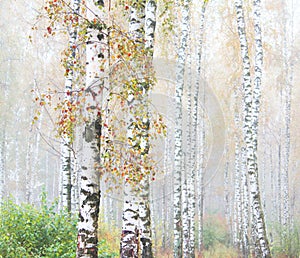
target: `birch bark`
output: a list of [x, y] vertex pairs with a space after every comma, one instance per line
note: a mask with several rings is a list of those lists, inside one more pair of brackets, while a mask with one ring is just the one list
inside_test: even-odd
[[[15, 146], [15, 151], [14, 149], [15, 155], [15, 168], [14, 173], [15, 187], [15, 191], [14, 195], [16, 203], [18, 204], [20, 201], [19, 195], [20, 183], [20, 159], [19, 144], [19, 140], [20, 132], [21, 131], [17, 130], [14, 138], [15, 138], [14, 142]], [[20, 109], [18, 109], [14, 115], [14, 116], [16, 119], [16, 121], [20, 121]]]
[[[143, 176], [139, 186], [140, 188], [138, 192], [130, 183], [126, 182], [124, 187], [125, 191], [121, 245], [121, 257], [138, 257], [140, 252], [141, 257], [153, 257], [152, 244], [150, 204], [149, 199], [150, 191], [149, 176], [143, 165], [138, 168], [138, 172]], [[136, 71], [139, 88], [141, 92], [141, 97], [136, 97], [134, 92], [130, 91], [127, 99], [129, 108], [127, 135], [129, 144], [128, 148], [133, 151], [142, 164], [146, 164], [149, 151], [149, 123], [150, 125], [148, 110], [148, 92], [151, 85], [143, 86], [142, 82], [146, 82], [143, 74], [148, 68], [141, 62], [132, 60], [132, 68]], [[138, 50], [146, 50], [147, 55], [146, 65], [152, 66], [153, 48], [156, 20], [156, 2], [152, 0], [147, 1], [133, 1], [131, 8], [130, 21], [129, 30], [137, 46]], [[135, 111], [139, 109], [141, 119], [137, 118]], [[141, 153], [136, 154], [136, 147]], [[140, 128], [134, 125], [141, 123]], [[145, 71], [140, 71], [141, 68]]]
[[190, 239], [189, 232], [190, 220], [188, 216], [188, 189], [187, 191], [188, 185], [187, 180], [187, 176], [185, 176], [181, 179], [183, 179], [182, 190], [182, 215], [181, 213], [182, 219], [182, 239], [183, 237], [182, 244], [182, 257], [186, 258], [189, 257], [189, 253]]
[[263, 56], [262, 37], [260, 21], [261, 11], [261, 0], [254, 0], [253, 2], [254, 14], [253, 12], [254, 22], [254, 26], [255, 34], [254, 32], [255, 44], [255, 54], [254, 71], [255, 69], [254, 77], [253, 100], [253, 104], [252, 111], [253, 109], [252, 131], [253, 151], [252, 155], [253, 163], [249, 161], [250, 165], [248, 168], [250, 189], [250, 198], [253, 210], [253, 219], [252, 223], [257, 226], [255, 226], [256, 235], [257, 239], [260, 249], [257, 253], [261, 253], [263, 257], [271, 257], [267, 236], [264, 216], [263, 211], [261, 204], [259, 187], [258, 174], [257, 147], [258, 125], [260, 105], [261, 91], [262, 72], [263, 60]]
[[[150, 192], [149, 175], [144, 171], [144, 177], [141, 182], [141, 188], [140, 197], [141, 199], [139, 207], [140, 229], [141, 254], [143, 258], [149, 258], [153, 257], [152, 242], [151, 223], [150, 204]], [[155, 0], [147, 0], [145, 8], [145, 26], [144, 24], [145, 32], [145, 48], [148, 53], [147, 58], [148, 65], [152, 68], [152, 63], [154, 47], [154, 43], [156, 23], [156, 8], [157, 8]], [[141, 158], [145, 164], [149, 153], [150, 144], [149, 139], [149, 128], [150, 120], [148, 112], [148, 91], [146, 88], [144, 94], [142, 101], [145, 111], [145, 115], [142, 121], [142, 139], [141, 144], [146, 147], [143, 147]]]
[[228, 143], [226, 143], [225, 155], [226, 159], [224, 170], [224, 196], [225, 212], [225, 216], [226, 224], [229, 230], [230, 235], [232, 233], [231, 222], [231, 208], [230, 195], [231, 197], [229, 185], [230, 180], [229, 167], [229, 156]]
[[[241, 208], [241, 179], [240, 181], [241, 175], [241, 170], [240, 166], [241, 162], [240, 148], [239, 139], [237, 135], [235, 135], [235, 165], [234, 186], [234, 215], [233, 219], [234, 223], [233, 238], [233, 242], [236, 248], [237, 248], [241, 251], [242, 250], [241, 229], [242, 225]], [[235, 118], [235, 122], [238, 126], [238, 116], [236, 113]]]
[[[194, 101], [194, 105], [192, 113], [192, 138], [198, 138], [198, 142], [197, 139], [192, 146], [192, 160], [196, 160], [196, 148], [199, 147], [199, 162], [194, 162], [192, 169], [195, 170], [191, 173], [197, 174], [197, 179], [198, 205], [198, 250], [201, 255], [203, 248], [203, 214], [204, 186], [203, 182], [204, 154], [205, 129], [204, 122], [204, 116], [205, 94], [205, 90], [203, 89], [202, 103], [203, 107], [199, 122], [199, 113], [198, 111], [200, 107], [199, 104], [199, 98], [200, 86], [202, 53], [205, 21], [205, 14], [208, 1], [204, 0], [202, 6], [201, 11], [201, 15], [199, 25], [199, 32], [197, 36], [197, 57], [196, 62], [197, 76], [195, 86]], [[197, 137], [197, 132], [199, 137]]]
[[167, 238], [167, 212], [166, 191], [166, 177], [168, 172], [170, 172], [169, 167], [169, 155], [170, 141], [168, 138], [169, 132], [167, 132], [167, 135], [165, 139], [164, 150], [164, 171], [162, 189], [163, 189], [162, 198], [162, 217], [161, 222], [163, 226], [162, 233], [162, 250], [164, 251], [166, 250]]
[[120, 258], [137, 258], [139, 254], [139, 236], [138, 221], [139, 215], [138, 211], [139, 205], [138, 195], [134, 195], [132, 187], [127, 181], [124, 186], [124, 194], [122, 224], [122, 231], [120, 249]]
[[277, 155], [278, 164], [277, 175], [276, 188], [275, 192], [276, 200], [276, 205], [278, 208], [277, 207], [278, 221], [281, 225], [282, 223], [282, 174], [281, 176], [282, 168], [282, 152], [281, 135], [281, 131], [280, 129], [280, 134], [278, 146]]
[[191, 71], [192, 67], [191, 48], [191, 33], [189, 30], [188, 35], [188, 45], [186, 65], [187, 67], [187, 78], [186, 82], [187, 90], [187, 114], [185, 130], [187, 145], [186, 143], [185, 159], [183, 171], [184, 175], [184, 181], [182, 193], [182, 217], [183, 239], [183, 257], [192, 257], [194, 252], [194, 242], [192, 242], [193, 232], [195, 228], [194, 226], [195, 208], [195, 188], [194, 184], [195, 176], [193, 168], [192, 159], [191, 154], [192, 156], [192, 145], [194, 144], [195, 138], [192, 138], [192, 129], [193, 131], [191, 120], [192, 112], [192, 75]]
[[[99, 93], [104, 82], [102, 81], [101, 74], [99, 74], [99, 65], [98, 58], [101, 48], [96, 35], [100, 32], [90, 27], [88, 34], [89, 38], [86, 44], [86, 88], [85, 92], [86, 102], [86, 109], [85, 117], [86, 121], [83, 134], [83, 150], [82, 165], [80, 179], [79, 221], [78, 224], [78, 229], [77, 250], [76, 257], [93, 258], [98, 257], [98, 222], [100, 199], [100, 184], [99, 180], [100, 176], [97, 171], [100, 161], [101, 120], [99, 102]], [[101, 23], [101, 22], [95, 14], [97, 13], [98, 1], [94, 2], [96, 3], [87, 2], [87, 19], [92, 22], [95, 21]]]
[[2, 204], [5, 194], [5, 172], [6, 164], [5, 166], [6, 160], [6, 121], [5, 121], [1, 130], [1, 134], [0, 153], [0, 205]]
[[260, 93], [262, 70], [262, 59], [263, 61], [261, 34], [260, 21], [260, 0], [253, 1], [254, 11], [255, 45], [255, 60], [254, 65], [255, 69], [253, 93], [252, 89], [250, 67], [250, 61], [247, 41], [246, 36], [245, 24], [242, 0], [236, 0], [235, 2], [237, 15], [237, 24], [241, 50], [241, 54], [243, 65], [243, 92], [244, 96], [243, 115], [243, 130], [247, 156], [247, 170], [249, 178], [249, 182], [250, 202], [252, 210], [252, 225], [253, 239], [255, 246], [255, 252], [256, 256], [266, 257], [270, 257], [270, 252], [268, 242], [266, 236], [264, 217], [261, 205], [258, 177], [257, 150], [257, 142], [258, 120], [260, 101]]
[[175, 139], [174, 162], [174, 248], [173, 250], [174, 258], [182, 257], [182, 229], [181, 206], [181, 196], [182, 160], [182, 100], [184, 84], [184, 74], [185, 70], [186, 50], [189, 28], [190, 10], [189, 6], [191, 1], [187, 0], [184, 0], [182, 8], [182, 21], [180, 25], [181, 27], [181, 39], [180, 45], [178, 51], [178, 56], [176, 70], [176, 84], [175, 107]]
[[[73, 163], [74, 164], [72, 153], [72, 140], [74, 132], [69, 132], [70, 135], [66, 134], [62, 134], [61, 151], [61, 164], [62, 192], [61, 199], [62, 207], [67, 209], [68, 212], [71, 212], [72, 208], [72, 179], [74, 171]], [[75, 79], [74, 63], [76, 63], [75, 58], [76, 58], [77, 46], [76, 42], [77, 40], [77, 35], [78, 25], [72, 24], [69, 29], [69, 40], [68, 47], [70, 52], [70, 56], [68, 57], [66, 70], [68, 71], [65, 80], [65, 88], [64, 105], [63, 110], [68, 110], [70, 104], [73, 102], [72, 97], [72, 92], [74, 87]], [[72, 16], [78, 17], [79, 12], [80, 8], [80, 0], [72, 0], [70, 6], [72, 10]]]
[[[4, 199], [6, 190], [5, 187], [6, 169], [6, 165], [7, 157], [6, 159], [7, 153], [7, 122], [6, 118], [1, 121], [1, 132], [0, 153], [0, 207]], [[8, 100], [9, 88], [9, 84], [8, 86], [9, 80], [10, 70], [11, 64], [10, 60], [8, 60], [8, 64], [5, 81], [4, 83], [2, 97], [3, 95], [3, 99], [5, 102]], [[8, 110], [3, 110], [6, 111]]]
[[[140, 202], [139, 198], [139, 194], [129, 181], [129, 177], [127, 177], [124, 186], [124, 201], [123, 206], [122, 227], [122, 231], [120, 247], [120, 258], [127, 258], [131, 257], [136, 258], [139, 256], [139, 249], [140, 245], [139, 240], [139, 206]], [[132, 2], [130, 9], [129, 31], [135, 43], [141, 48], [140, 42], [143, 38], [145, 18], [144, 16], [145, 12], [145, 2], [140, 3], [138, 0]], [[136, 138], [135, 127], [136, 118], [133, 113], [136, 105], [137, 105], [133, 90], [128, 92], [128, 98], [127, 98], [129, 114], [127, 119], [127, 137], [129, 144], [128, 148], [134, 151], [133, 145], [139, 140], [132, 140]], [[129, 153], [128, 163], [135, 162], [134, 154]], [[132, 64], [135, 69], [138, 64]]]
[[283, 31], [284, 29], [283, 44], [283, 58], [284, 62], [283, 66], [285, 79], [284, 80], [285, 99], [284, 108], [285, 121], [284, 142], [283, 162], [282, 167], [283, 167], [282, 176], [282, 192], [283, 196], [282, 197], [283, 201], [282, 214], [282, 223], [284, 227], [289, 226], [290, 220], [290, 209], [289, 186], [289, 172], [290, 150], [290, 134], [291, 98], [292, 88], [293, 74], [293, 70], [291, 62], [291, 57], [288, 45], [288, 34], [289, 36], [288, 27], [289, 29], [288, 23], [287, 10], [286, 5], [287, 5], [285, 1], [282, 1], [284, 13], [284, 26]]

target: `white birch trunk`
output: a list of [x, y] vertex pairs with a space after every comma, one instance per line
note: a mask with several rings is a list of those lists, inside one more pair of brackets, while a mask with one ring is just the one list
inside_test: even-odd
[[273, 173], [277, 171], [274, 169], [273, 158], [273, 153], [272, 146], [273, 145], [269, 144], [270, 154], [269, 153], [270, 167], [270, 187], [272, 199], [271, 200], [272, 205], [271, 206], [271, 213], [270, 217], [273, 222], [277, 220], [275, 220], [276, 216], [276, 195], [276, 173]]
[[281, 184], [282, 178], [282, 174], [281, 176], [282, 168], [282, 155], [281, 136], [281, 132], [280, 134], [278, 148], [277, 159], [278, 157], [278, 161], [277, 178], [275, 194], [276, 198], [277, 214], [277, 218], [280, 225], [282, 224], [282, 182]]
[[241, 229], [242, 227], [241, 206], [241, 179], [240, 181], [241, 175], [241, 170], [240, 166], [241, 162], [240, 157], [241, 159], [239, 141], [237, 136], [235, 136], [235, 166], [234, 187], [234, 215], [233, 219], [234, 223], [233, 229], [233, 242], [235, 247], [239, 249], [239, 251], [242, 251]]
[[139, 206], [138, 194], [134, 195], [134, 192], [132, 187], [129, 182], [125, 182], [124, 189], [123, 213], [122, 220], [123, 224], [122, 227], [122, 231], [120, 249], [120, 258], [138, 258], [139, 252], [139, 231], [138, 226], [139, 218], [139, 214], [138, 210]]
[[156, 11], [157, 7], [156, 2], [155, 0], [148, 0], [146, 1], [145, 14], [145, 48], [151, 52], [149, 55], [152, 60], [153, 54], [154, 44], [154, 40], [156, 24]]
[[[152, 241], [152, 247], [151, 245], [152, 253], [153, 257], [157, 257], [157, 252], [155, 247], [159, 246], [158, 245], [157, 230], [156, 224], [155, 223], [151, 223]], [[150, 191], [151, 196], [150, 207], [151, 212], [150, 214], [151, 222], [154, 222], [155, 220], [155, 215], [154, 217], [155, 211], [155, 203], [157, 203], [153, 201], [154, 199], [154, 195], [153, 191]]]
[[254, 0], [253, 2], [254, 16], [254, 25], [255, 35], [254, 33], [255, 41], [255, 61], [254, 66], [255, 70], [254, 77], [253, 100], [252, 113], [253, 111], [252, 126], [253, 156], [249, 159], [253, 159], [253, 163], [249, 161], [249, 167], [248, 174], [249, 172], [250, 193], [251, 193], [250, 197], [253, 207], [253, 219], [252, 223], [257, 226], [256, 227], [257, 240], [260, 246], [260, 250], [258, 252], [264, 257], [269, 257], [271, 256], [268, 242], [267, 237], [265, 221], [263, 211], [261, 204], [259, 187], [258, 174], [257, 148], [258, 144], [257, 142], [258, 130], [258, 121], [260, 106], [261, 89], [263, 58], [262, 35], [260, 22], [261, 4], [261, 0]]
[[[18, 205], [20, 201], [19, 197], [20, 191], [20, 161], [19, 144], [19, 140], [20, 130], [17, 130], [16, 132], [14, 144], [15, 144], [15, 151], [14, 149], [15, 157], [15, 168], [14, 172], [15, 188], [15, 195], [14, 193], [15, 201]], [[21, 109], [17, 110], [15, 115], [14, 116], [16, 119], [16, 121], [20, 121], [20, 110]]]
[[[293, 66], [291, 62], [291, 55], [289, 50], [288, 41], [288, 37], [289, 33], [288, 29], [289, 27], [287, 13], [286, 2], [282, 1], [284, 13], [284, 31], [283, 42], [283, 58], [284, 62], [283, 67], [284, 71], [285, 97], [284, 109], [285, 121], [284, 144], [283, 160], [282, 183], [283, 202], [282, 213], [282, 223], [284, 227], [288, 227], [290, 224], [290, 209], [289, 186], [289, 172], [290, 150], [290, 135], [291, 97], [292, 92], [293, 70]], [[291, 40], [293, 40], [293, 33], [291, 33]], [[288, 231], [288, 228], [283, 229]]]
[[[249, 208], [249, 193], [248, 186], [247, 167], [247, 163], [246, 150], [245, 145], [241, 146], [240, 142], [241, 138], [239, 134], [236, 134], [235, 138], [237, 146], [236, 147], [236, 163], [236, 169], [239, 169], [239, 173], [235, 175], [239, 177], [235, 179], [236, 184], [237, 184], [239, 180], [239, 186], [236, 185], [238, 194], [238, 198], [240, 203], [236, 204], [238, 208], [237, 209], [238, 214], [237, 218], [238, 230], [237, 234], [239, 243], [239, 248], [241, 252], [244, 257], [248, 257], [250, 252], [249, 235], [248, 228], [250, 224], [249, 218], [251, 217], [251, 211]], [[235, 126], [237, 131], [241, 127], [240, 116], [239, 114], [235, 114]], [[237, 90], [235, 96], [236, 103], [239, 103]], [[242, 109], [244, 108], [245, 104], [242, 100]]]
[[166, 182], [166, 177], [164, 174], [162, 189], [163, 189], [162, 198], [162, 216], [161, 220], [162, 226], [162, 242], [161, 247], [162, 245], [162, 250], [163, 252], [166, 250], [167, 236], [167, 229], [168, 231], [167, 223], [168, 223], [167, 219], [167, 215], [166, 198], [166, 187], [165, 180]]
[[61, 190], [62, 188], [62, 192], [60, 196], [61, 198], [61, 205], [62, 209], [66, 209], [69, 212], [71, 212], [71, 189], [72, 185], [71, 182], [72, 168], [71, 163], [72, 155], [70, 147], [70, 144], [67, 138], [68, 137], [63, 137], [64, 139], [62, 140], [61, 149], [61, 154], [62, 152], [61, 159], [61, 167], [62, 165], [61, 173], [61, 177], [60, 177], [62, 181], [61, 183], [62, 185]]
[[[203, 1], [201, 11], [201, 15], [199, 25], [199, 31], [197, 37], [197, 56], [196, 63], [197, 75], [195, 87], [194, 100], [194, 105], [192, 113], [192, 138], [197, 139], [197, 131], [199, 134], [199, 141], [195, 140], [192, 146], [192, 160], [196, 160], [196, 149], [199, 148], [199, 162], [194, 162], [192, 169], [195, 170], [191, 173], [197, 174], [197, 178], [198, 206], [198, 250], [201, 255], [203, 248], [203, 209], [204, 187], [203, 183], [204, 163], [204, 143], [205, 139], [204, 112], [203, 107], [199, 121], [198, 117], [199, 112], [198, 111], [200, 107], [199, 104], [199, 98], [200, 86], [202, 53], [204, 32], [205, 16], [206, 8], [208, 1]], [[202, 105], [205, 105], [205, 92], [203, 89]]]
[[[203, 155], [200, 154], [199, 156], [200, 162], [197, 175], [198, 181], [197, 179], [198, 199], [198, 250], [200, 254], [203, 252], [204, 246], [203, 227], [204, 206], [204, 167], [203, 165], [204, 159]], [[205, 147], [203, 146], [202, 148], [200, 145], [200, 149], [203, 148]], [[202, 133], [201, 133], [202, 135], [204, 134]]]
[[242, 230], [241, 234], [242, 244], [243, 248], [242, 249], [244, 257], [248, 257], [250, 253], [249, 232], [250, 219], [251, 215], [251, 211], [249, 208], [249, 196], [248, 179], [246, 163], [246, 151], [244, 147], [242, 147], [241, 150], [241, 183], [242, 203]]
[[[6, 192], [6, 176], [6, 172], [7, 166], [6, 168], [7, 154], [7, 122], [4, 118], [1, 122], [1, 132], [0, 153], [0, 207], [4, 199]], [[4, 101], [8, 101], [9, 87], [9, 82], [10, 74], [11, 62], [12, 61], [8, 60], [8, 65], [6, 73], [5, 80], [3, 87], [3, 97]]]
[[[103, 86], [103, 82], [99, 70], [98, 56], [101, 49], [97, 39], [98, 31], [91, 29], [87, 32], [90, 37], [86, 45], [86, 88], [85, 92], [86, 96], [86, 112], [85, 117], [86, 121], [83, 136], [83, 151], [82, 165], [80, 177], [80, 189], [79, 214], [77, 248], [76, 257], [93, 258], [98, 257], [98, 222], [100, 199], [100, 175], [97, 169], [99, 167], [100, 159], [101, 120], [99, 113], [100, 107], [98, 106], [101, 101], [99, 94]], [[100, 22], [94, 14], [98, 12], [96, 4], [88, 3], [87, 17], [91, 22], [95, 19]]]
[[[192, 127], [192, 97], [191, 99], [192, 91], [192, 76], [191, 71], [192, 67], [191, 52], [191, 48], [189, 47], [187, 56], [187, 60], [186, 64], [187, 68], [187, 82], [186, 80], [187, 88], [187, 119], [185, 131], [186, 133], [186, 143], [187, 141], [185, 156], [186, 156], [184, 172], [185, 173], [184, 186], [182, 193], [182, 214], [183, 236], [183, 257], [193, 257], [192, 253], [194, 253], [194, 243], [191, 238], [193, 238], [195, 229], [194, 225], [195, 209], [195, 185], [194, 187], [195, 174], [193, 169], [192, 158], [192, 146], [195, 142], [196, 138], [192, 138], [192, 130], [195, 130]], [[188, 46], [192, 45], [191, 44], [191, 40], [190, 31], [188, 33], [189, 37], [188, 42], [189, 40]]]
[[150, 207], [150, 201], [149, 199], [150, 191], [149, 176], [145, 176], [145, 177], [140, 183], [141, 188], [139, 194], [140, 198], [139, 207], [139, 217], [140, 231], [141, 253], [141, 257], [145, 258], [149, 258], [153, 257], [152, 244], [152, 235]]
[[[139, 211], [140, 227], [141, 256], [144, 258], [149, 258], [153, 257], [152, 242], [152, 228], [150, 208], [150, 192], [149, 175], [143, 174], [145, 175], [141, 182], [140, 199]], [[154, 43], [156, 23], [156, 8], [157, 8], [155, 0], [147, 0], [145, 8], [145, 22], [144, 26], [145, 34], [145, 48], [148, 53], [147, 57], [151, 68], [152, 67], [152, 63], [154, 47]], [[149, 125], [148, 104], [147, 105], [148, 97], [148, 90], [144, 89], [144, 94], [141, 105], [142, 104], [146, 114], [142, 121], [143, 124], [141, 133], [142, 137], [141, 144], [144, 145], [141, 158], [145, 162], [147, 162], [147, 157], [149, 153], [150, 142], [149, 141]], [[142, 167], [142, 171], [144, 170]]]
[[188, 206], [188, 210], [189, 228], [189, 232], [188, 236], [189, 240], [188, 255], [188, 257], [192, 258], [195, 257], [195, 218], [196, 210], [195, 212], [196, 207], [195, 192], [195, 179], [196, 179], [195, 175], [195, 171], [193, 167], [192, 166], [191, 174], [189, 178], [188, 177], [187, 182]]
[[255, 73], [253, 93], [252, 92], [250, 69], [250, 63], [247, 39], [246, 38], [246, 34], [242, 0], [235, 0], [236, 7], [238, 31], [240, 41], [241, 53], [243, 64], [243, 87], [244, 101], [243, 122], [244, 120], [243, 129], [247, 155], [247, 168], [249, 180], [250, 203], [252, 210], [252, 230], [256, 256], [265, 257], [270, 257], [270, 252], [266, 234], [264, 218], [261, 204], [258, 177], [257, 150], [257, 138], [258, 120], [260, 101], [260, 92], [262, 68], [262, 51], [261, 32], [259, 20], [260, 16], [260, 0], [254, 1], [254, 16], [255, 38]]
[[203, 107], [202, 109], [199, 123], [197, 123], [198, 130], [196, 131], [197, 135], [198, 142], [198, 146], [199, 152], [198, 150], [197, 161], [198, 159], [199, 163], [197, 166], [197, 176], [198, 206], [198, 250], [201, 256], [204, 248], [203, 225], [204, 207], [204, 189], [205, 191], [204, 184], [204, 165], [205, 159], [204, 161], [205, 155], [205, 120], [204, 112], [205, 100], [205, 89], [203, 89], [203, 93], [202, 100]]
[[192, 87], [193, 83], [192, 68], [193, 67], [192, 60], [191, 51], [192, 53], [191, 44], [191, 34], [189, 37], [189, 46], [188, 65], [188, 106], [187, 111], [188, 115], [187, 136], [188, 147], [187, 152], [188, 157], [187, 160], [187, 188], [188, 208], [189, 230], [188, 235], [189, 243], [187, 256], [191, 258], [195, 257], [195, 225], [196, 203], [195, 184], [196, 178], [196, 165], [197, 163], [195, 157], [196, 157], [197, 133], [196, 135], [197, 127], [194, 126], [197, 124], [197, 120], [193, 121], [194, 117], [193, 113], [194, 109], [198, 109], [198, 103], [195, 103], [195, 98], [192, 98], [192, 94], [195, 92], [195, 88]]
[[182, 229], [181, 206], [181, 191], [182, 157], [182, 100], [184, 84], [185, 63], [186, 55], [186, 49], [188, 37], [189, 28], [190, 10], [190, 0], [184, 0], [182, 8], [182, 21], [180, 25], [181, 27], [181, 36], [180, 45], [178, 51], [178, 57], [176, 71], [176, 85], [175, 108], [175, 139], [174, 162], [174, 247], [173, 251], [174, 253], [174, 258], [182, 257]]
[[167, 211], [168, 213], [166, 198], [166, 178], [168, 173], [170, 172], [169, 167], [169, 155], [170, 141], [168, 138], [168, 136], [169, 134], [167, 130], [167, 135], [165, 139], [164, 154], [164, 171], [162, 188], [163, 192], [162, 197], [162, 216], [161, 220], [162, 226], [162, 250], [164, 251], [166, 250], [167, 234], [168, 227], [167, 226], [167, 221], [168, 223], [167, 216]]
[[[123, 214], [122, 219], [122, 231], [120, 247], [120, 258], [135, 258], [139, 257], [140, 246], [139, 237], [139, 205], [140, 203], [139, 194], [134, 188], [129, 181], [129, 177], [126, 176], [125, 180], [124, 189]], [[144, 21], [145, 6], [145, 2], [139, 3], [135, 0], [130, 7], [130, 18], [129, 31], [134, 39], [135, 43], [139, 45], [138, 47], [141, 48], [140, 43], [143, 38], [145, 19]], [[129, 112], [127, 120], [127, 137], [129, 144], [128, 149], [132, 148], [138, 140], [134, 140], [136, 136], [134, 125], [136, 119], [133, 113], [132, 113], [136, 105], [137, 105], [134, 92], [130, 91], [128, 94], [128, 100], [127, 98]], [[130, 162], [134, 162], [134, 157], [126, 157]], [[137, 64], [132, 64], [133, 68], [136, 68]], [[142, 79], [141, 77], [136, 79]], [[130, 154], [126, 154], [129, 156]]]
[[[137, 192], [127, 183], [125, 183], [125, 189], [128, 193], [125, 193], [123, 216], [123, 222], [121, 244], [121, 257], [135, 257], [141, 254], [141, 257], [153, 257], [152, 246], [151, 220], [149, 196], [150, 194], [149, 175], [145, 172], [143, 167], [140, 167], [140, 172], [143, 176], [140, 186], [139, 192]], [[129, 148], [133, 148], [135, 142], [139, 144], [138, 148], [141, 152], [139, 158], [143, 163], [147, 162], [147, 158], [149, 150], [149, 119], [147, 102], [148, 96], [148, 89], [140, 84], [142, 95], [141, 99], [135, 99], [134, 92], [129, 92], [128, 100], [130, 113], [128, 117], [128, 137], [130, 144]], [[156, 2], [152, 0], [140, 2], [133, 2], [131, 8], [129, 32], [132, 34], [139, 50], [143, 48], [147, 51], [150, 67], [152, 63], [154, 38], [156, 21]], [[134, 128], [136, 117], [131, 112], [137, 108], [143, 112], [140, 114], [142, 126], [138, 129]], [[137, 71], [139, 81], [144, 81], [140, 71]], [[135, 64], [133, 60], [132, 68], [136, 69], [140, 69], [139, 64]], [[138, 194], [139, 200], [136, 199]]]
[[0, 207], [5, 197], [5, 180], [6, 176], [5, 172], [6, 166], [6, 121], [3, 122], [3, 126], [1, 129], [1, 133], [0, 152]]
[[100, 200], [99, 175], [95, 170], [95, 163], [99, 157], [99, 153], [96, 139], [97, 129], [95, 127], [96, 121], [86, 125], [85, 130], [85, 141], [83, 147], [84, 156], [82, 169], [80, 177], [80, 202], [78, 229], [77, 252], [77, 257], [94, 258], [98, 257], [98, 235], [97, 237], [98, 229], [98, 220]]
[[[72, 209], [72, 178], [74, 171], [74, 164], [72, 152], [72, 144], [71, 140], [74, 136], [74, 130], [68, 134], [62, 134], [61, 151], [61, 165], [62, 191], [61, 198], [62, 208], [66, 208], [69, 213]], [[77, 46], [76, 47], [78, 25], [72, 25], [69, 29], [69, 41], [68, 45], [70, 53], [67, 62], [67, 69], [65, 81], [65, 90], [64, 103], [63, 110], [68, 110], [70, 104], [73, 102], [72, 97], [72, 92], [74, 88], [75, 79], [74, 63], [76, 62], [76, 58]], [[80, 0], [72, 0], [70, 6], [72, 10], [72, 16], [78, 17], [79, 12], [80, 8]], [[64, 114], [62, 112], [62, 117]]]
[[[73, 172], [71, 176], [71, 182], [72, 186], [71, 191], [71, 212], [74, 213], [72, 214], [77, 213], [79, 206], [79, 176], [80, 166], [81, 162], [78, 160], [80, 160], [78, 156], [80, 156], [82, 153], [81, 154], [78, 150], [77, 152], [77, 157], [73, 159]], [[76, 149], [79, 150], [78, 148]], [[80, 131], [82, 131], [81, 129]], [[78, 133], [77, 135], [79, 135]]]
[[181, 212], [182, 220], [182, 239], [183, 237], [182, 244], [182, 257], [186, 258], [189, 257], [189, 247], [190, 243], [189, 234], [189, 223], [190, 223], [188, 211], [188, 200], [187, 181], [187, 177], [186, 175], [183, 179], [182, 192], [182, 214]]
[[226, 159], [224, 171], [224, 198], [225, 212], [225, 216], [226, 224], [229, 230], [230, 235], [232, 233], [231, 224], [231, 208], [230, 195], [231, 197], [229, 186], [230, 179], [229, 168], [229, 156], [228, 143], [226, 143], [225, 155]]
[[5, 188], [5, 184], [6, 172], [5, 174], [6, 168], [6, 130], [5, 126], [1, 131], [2, 135], [0, 136], [2, 137], [0, 145], [0, 207], [2, 203], [4, 201], [6, 189]]

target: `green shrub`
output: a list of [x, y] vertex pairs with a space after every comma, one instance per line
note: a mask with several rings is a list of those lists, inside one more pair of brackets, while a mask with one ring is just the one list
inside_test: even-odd
[[1, 205], [0, 216], [1, 223], [0, 234], [0, 256], [5, 257], [75, 257], [76, 237], [76, 220], [71, 218], [65, 212], [55, 213], [55, 204], [49, 207], [45, 203], [45, 196], [42, 196], [42, 204], [40, 210], [28, 204], [16, 205], [13, 201], [9, 200]]
[[300, 227], [299, 223], [295, 222], [293, 226], [285, 228], [284, 226], [277, 223], [274, 223], [269, 227], [271, 232], [272, 237], [270, 237], [270, 244], [271, 252], [274, 257], [284, 257], [282, 256], [291, 257], [299, 257], [300, 255], [300, 237], [299, 233], [300, 231]]
[[[53, 258], [57, 257], [62, 258], [71, 258], [76, 256], [76, 244], [77, 232], [76, 228], [77, 218], [71, 218], [67, 213], [63, 212], [55, 213], [56, 205], [54, 202], [49, 208], [46, 204], [46, 196], [42, 194], [42, 204], [39, 209], [28, 204], [16, 205], [13, 201], [9, 200], [1, 205], [0, 212], [0, 257], [7, 258], [27, 258], [31, 257], [36, 258], [38, 257]], [[111, 253], [107, 246], [106, 242], [103, 239], [99, 244], [99, 257], [104, 258], [109, 258], [116, 257], [116, 255]]]
[[204, 217], [203, 233], [203, 237], [204, 249], [208, 250], [215, 247], [216, 246], [221, 244], [225, 246], [228, 246], [230, 237], [229, 238], [229, 233], [226, 227], [226, 223], [225, 223], [224, 219], [216, 215], [210, 215], [205, 218]]

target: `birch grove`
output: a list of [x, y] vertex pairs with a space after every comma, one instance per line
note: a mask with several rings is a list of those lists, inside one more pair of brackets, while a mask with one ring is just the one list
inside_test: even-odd
[[[299, 97], [299, 28], [300, 7], [292, 0], [179, 1], [132, 0], [126, 1], [66, 0], [1, 1], [0, 61], [0, 223], [7, 232], [0, 234], [1, 255], [13, 257], [44, 256], [54, 252], [57, 256], [96, 257], [244, 257], [299, 257], [300, 207], [297, 197], [299, 193], [299, 111], [295, 102]], [[35, 242], [35, 238], [45, 228], [47, 237], [39, 238], [40, 248]], [[38, 220], [29, 217], [40, 211]], [[45, 226], [34, 228], [41, 220]], [[23, 210], [29, 216], [22, 220]]]

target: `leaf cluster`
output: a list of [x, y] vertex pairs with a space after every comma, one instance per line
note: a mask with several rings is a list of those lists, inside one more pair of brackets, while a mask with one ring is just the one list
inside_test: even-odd
[[[84, 81], [86, 63], [84, 62], [85, 48], [90, 44], [97, 49], [98, 73], [107, 77], [100, 78], [104, 81], [95, 91], [95, 96], [99, 96], [104, 88], [108, 95], [106, 105], [100, 99], [95, 109], [101, 117], [101, 123], [102, 133], [100, 141], [101, 159], [100, 174], [109, 173], [137, 184], [146, 175], [151, 175], [153, 179], [156, 172], [155, 162], [150, 155], [152, 144], [151, 140], [166, 134], [166, 127], [161, 117], [150, 109], [151, 104], [147, 97], [149, 92], [155, 84], [155, 76], [151, 64], [152, 57], [151, 50], [145, 49], [143, 40], [134, 40], [133, 34], [117, 25], [111, 13], [104, 22], [96, 13], [93, 20], [88, 20], [85, 14], [87, 10], [83, 0], [78, 14], [73, 11], [68, 1], [60, 0], [48, 0], [44, 8], [46, 17], [49, 21], [47, 28], [48, 37], [60, 27], [65, 32], [76, 31], [77, 35], [76, 43], [68, 46], [63, 53], [62, 64], [65, 70], [65, 77], [73, 78], [72, 89], [66, 92], [58, 93], [64, 95], [56, 104], [54, 109], [57, 113], [56, 121], [58, 136], [63, 137], [68, 137], [71, 143], [74, 141], [74, 130], [76, 126], [84, 122], [89, 124], [88, 111], [95, 112], [88, 105], [85, 98], [91, 91]], [[145, 8], [139, 5], [140, 1], [133, 1], [129, 4], [141, 9]], [[131, 131], [131, 136], [126, 135], [126, 130]], [[128, 3], [120, 3], [125, 5], [124, 12]]]

